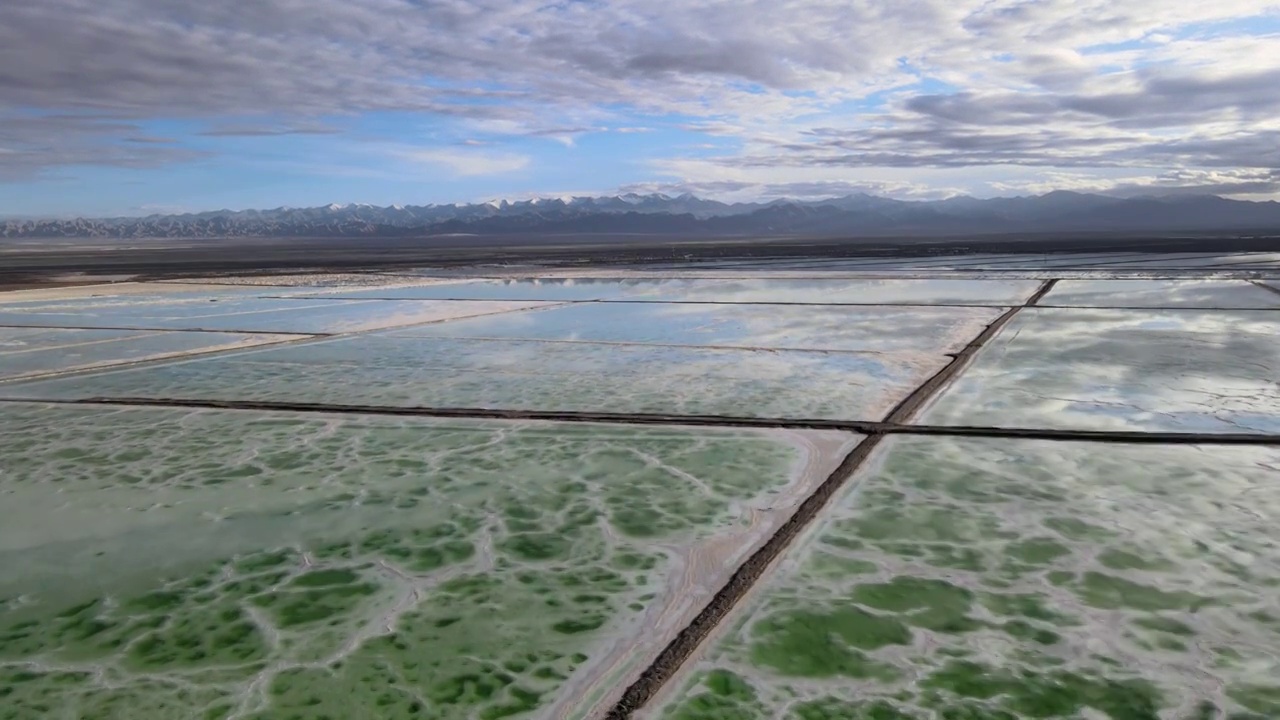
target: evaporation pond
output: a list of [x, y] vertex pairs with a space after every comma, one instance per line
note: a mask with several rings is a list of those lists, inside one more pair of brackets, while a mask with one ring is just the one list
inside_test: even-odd
[[187, 282], [121, 282], [80, 286], [28, 289], [0, 292], [0, 308], [8, 309], [16, 307], [40, 305], [75, 300], [91, 299], [100, 304], [112, 303], [147, 302], [188, 299], [198, 302], [213, 297], [250, 296], [259, 292], [256, 288], [236, 288], [213, 283]]
[[586, 303], [531, 313], [505, 314], [400, 330], [389, 334], [408, 337], [494, 338], [753, 347], [901, 353], [918, 352], [934, 355], [959, 351], [1002, 313], [1002, 308], [968, 307], [902, 307], [682, 304], [678, 303]]
[[807, 720], [833, 718], [904, 720], [1037, 718], [1135, 720], [1259, 719], [1280, 717], [1280, 610], [1275, 599], [1280, 580], [1280, 449], [1258, 447], [1164, 446], [900, 436], [887, 440], [833, 505], [768, 574], [642, 717], [669, 720]]
[[923, 423], [1071, 429], [1195, 432], [1280, 432], [1280, 312], [1240, 310], [1133, 310], [1030, 308], [1021, 312], [975, 356], [974, 361], [925, 413]]
[[348, 300], [250, 297], [242, 290], [231, 289], [220, 295], [176, 295], [96, 297], [0, 303], [0, 326], [171, 329], [222, 331], [316, 333], [335, 333], [363, 331], [536, 307], [541, 303], [519, 302], [480, 302]]
[[852, 304], [883, 304], [980, 305], [1004, 306], [1022, 304], [1040, 287], [1040, 280], [898, 279], [762, 279], [754, 279], [687, 281], [687, 286], [666, 288], [629, 299], [698, 302], [753, 303]]
[[1280, 308], [1280, 293], [1272, 292], [1243, 280], [1220, 279], [1202, 280], [1108, 279], [1104, 280], [1062, 280], [1040, 301], [1039, 306], [1116, 307], [1238, 308], [1257, 309]]
[[825, 304], [938, 304], [1019, 305], [1037, 290], [1041, 282], [1034, 280], [901, 279], [681, 279], [677, 278], [623, 279], [588, 278], [584, 279], [490, 280], [325, 293], [332, 297], [482, 299], [669, 301], [740, 303], [745, 302]]
[[16, 328], [0, 328], [0, 380], [177, 356], [187, 354], [241, 348], [293, 339], [292, 335], [244, 334], [209, 332], [135, 331], [90, 329]]
[[119, 397], [294, 402], [405, 407], [487, 408], [524, 410], [880, 420], [917, 385], [951, 361], [942, 352], [848, 353], [789, 350], [783, 351], [640, 345], [434, 338], [368, 334], [114, 371], [0, 385], [0, 397], [47, 399]]
[[0, 492], [0, 717], [116, 717], [140, 720], [309, 717], [405, 718], [585, 717], [648, 662], [835, 466], [858, 438], [844, 433], [661, 428], [132, 408], [76, 407], [6, 403], [0, 418], [6, 455]]
[[445, 281], [391, 287], [329, 290], [322, 293], [313, 293], [314, 297], [410, 299], [495, 300], [586, 301], [615, 298], [630, 294], [649, 292], [672, 282], [681, 283], [685, 281], [584, 278], [549, 278], [535, 279]]

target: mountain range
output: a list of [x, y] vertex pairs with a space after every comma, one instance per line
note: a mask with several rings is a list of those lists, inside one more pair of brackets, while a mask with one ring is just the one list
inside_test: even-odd
[[573, 197], [462, 204], [384, 207], [356, 204], [131, 217], [0, 221], [0, 238], [48, 238], [393, 237], [421, 237], [437, 235], [571, 234], [635, 234], [722, 237], [739, 236], [934, 236], [1021, 233], [1095, 232], [1170, 233], [1193, 232], [1280, 233], [1280, 203], [1238, 201], [1211, 195], [1118, 197], [1059, 191], [1037, 196], [984, 199], [960, 197], [934, 201], [904, 201], [862, 194], [823, 200], [778, 200], [762, 203], [726, 203], [688, 195], [635, 194], [601, 197]]

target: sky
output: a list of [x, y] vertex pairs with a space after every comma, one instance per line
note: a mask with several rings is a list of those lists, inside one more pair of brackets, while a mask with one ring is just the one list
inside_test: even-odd
[[1058, 189], [1119, 194], [1213, 193], [1250, 200], [1280, 199], [1280, 3], [1258, 0], [296, 0], [20, 0], [0, 3], [0, 216], [131, 215], [339, 203], [420, 204], [631, 192], [683, 193], [727, 200], [830, 197], [862, 192], [903, 199], [1036, 194]]

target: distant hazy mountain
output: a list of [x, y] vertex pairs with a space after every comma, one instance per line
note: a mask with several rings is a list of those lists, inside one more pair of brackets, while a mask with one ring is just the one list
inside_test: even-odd
[[118, 218], [61, 220], [12, 220], [0, 222], [0, 238], [90, 237], [107, 238], [178, 237], [416, 237], [446, 234], [615, 234], [632, 233], [691, 236], [785, 235], [796, 236], [932, 236], [1037, 232], [1280, 232], [1280, 203], [1235, 201], [1208, 195], [1123, 198], [1058, 191], [1039, 196], [987, 199], [960, 197], [939, 201], [909, 202], [864, 195], [814, 201], [778, 200], [767, 203], [725, 203], [683, 195], [675, 197], [660, 194], [562, 198], [441, 205], [382, 207], [358, 204]]

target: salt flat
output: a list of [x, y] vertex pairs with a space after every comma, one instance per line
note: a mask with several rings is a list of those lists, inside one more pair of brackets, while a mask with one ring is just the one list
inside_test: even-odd
[[7, 404], [0, 420], [0, 436], [21, 455], [6, 466], [0, 497], [0, 669], [26, 666], [28, 677], [12, 686], [7, 704], [30, 712], [42, 704], [66, 715], [95, 716], [124, 701], [136, 718], [217, 715], [285, 717], [320, 700], [330, 711], [355, 714], [377, 705], [386, 716], [464, 718], [505, 708], [579, 716], [618, 679], [644, 663], [724, 581], [731, 568], [766, 538], [856, 442], [855, 436], [826, 432], [730, 431], [274, 414]]
[[[0, 710], [0, 720], [49, 717], [220, 720], [293, 718], [864, 719], [1260, 720], [1280, 716], [1280, 532], [1280, 400], [1275, 385], [1280, 316], [1273, 255], [1094, 253], [1065, 256], [998, 255], [900, 258], [724, 259], [681, 270], [673, 266], [371, 270], [133, 282], [0, 293]], [[1056, 439], [1014, 439], [1025, 428]]]
[[997, 440], [903, 438], [890, 441], [754, 595], [746, 607], [672, 687], [664, 707], [648, 715], [667, 718], [771, 718], [1092, 717], [1129, 718], [1268, 717], [1275, 706], [1274, 679], [1280, 675], [1280, 615], [1276, 615], [1275, 588], [1280, 585], [1280, 537], [1270, 528], [1280, 515], [1280, 450], [1272, 448], [1159, 447]]

